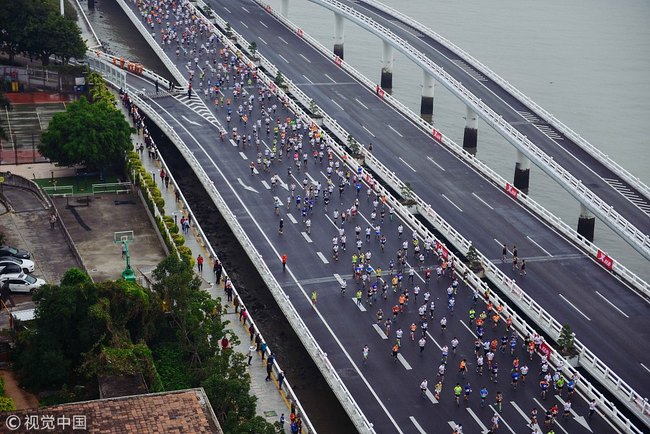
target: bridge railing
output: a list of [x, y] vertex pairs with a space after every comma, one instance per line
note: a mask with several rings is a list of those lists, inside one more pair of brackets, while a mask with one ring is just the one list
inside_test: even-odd
[[[548, 334], [556, 341], [559, 336], [562, 325], [557, 321], [511, 279], [507, 276], [479, 252], [479, 256], [486, 269], [486, 275], [520, 308]], [[606, 365], [577, 339], [576, 345], [581, 357], [585, 358], [584, 366], [604, 384], [610, 385], [623, 402], [631, 402], [634, 411], [644, 417], [650, 410], [645, 400], [630, 386], [613, 373]], [[419, 211], [460, 251], [465, 255], [472, 244], [459, 233], [418, 196], [414, 195]], [[369, 152], [364, 152], [365, 163], [396, 191], [402, 191], [405, 185], [393, 172], [389, 170]], [[261, 0], [255, 0], [258, 4], [276, 17], [281, 22], [311, 43], [311, 38], [292, 23]], [[437, 238], [416, 219], [398, 202], [393, 204], [397, 210], [403, 210], [400, 214], [404, 217], [426, 237]], [[323, 114], [325, 124], [340, 140], [345, 141], [349, 135], [337, 122], [326, 114]], [[299, 88], [289, 81], [289, 93], [302, 103], [304, 107], [309, 107], [311, 99]], [[372, 90], [375, 85], [341, 60], [337, 63], [354, 74], [354, 78], [363, 82]], [[432, 126], [402, 106], [400, 110], [405, 109], [413, 115], [409, 117], [428, 131], [433, 131]], [[482, 164], [450, 139], [448, 144], [462, 151], [464, 159], [476, 164]], [[332, 140], [327, 143], [343, 155], [347, 155], [345, 159], [357, 169], [352, 159]], [[482, 169], [494, 179], [498, 179], [505, 189], [506, 182], [485, 165]], [[261, 56], [262, 65], [272, 73], [277, 72], [277, 68]], [[612, 410], [612, 419], [627, 420], [618, 410]], [[321, 45], [315, 44], [325, 55], [330, 56], [331, 52]], [[529, 201], [551, 216], [553, 215], [530, 199], [526, 198], [522, 202]], [[589, 384], [588, 390], [596, 396], [600, 394]], [[488, 288], [482, 281], [478, 280], [483, 290]], [[589, 242], [582, 237], [581, 245]], [[243, 39], [238, 39], [241, 45], [246, 44]], [[631, 422], [627, 421], [622, 426], [630, 426]], [[610, 407], [615, 409], [614, 404], [609, 403]], [[301, 110], [297, 105], [294, 110]], [[393, 103], [395, 98], [389, 97]], [[561, 222], [556, 216], [555, 221]], [[533, 330], [527, 326], [527, 330]]]
[[[89, 50], [87, 54], [87, 58], [95, 60], [103, 61], [107, 62], [112, 65], [111, 67], [115, 66], [119, 68], [120, 62], [125, 60], [125, 59], [109, 54], [99, 50]], [[169, 80], [162, 76], [149, 69], [143, 68], [141, 75], [146, 78], [150, 80], [154, 83], [158, 81], [160, 86], [164, 89], [169, 89], [170, 84]], [[126, 62], [132, 62], [127, 59]], [[125, 72], [128, 70], [124, 70]]]
[[435, 76], [437, 80], [448, 88], [502, 134], [507, 139], [528, 158], [541, 168], [593, 213], [597, 215], [632, 246], [644, 256], [650, 259], [650, 237], [638, 229], [592, 191], [522, 134], [473, 94], [461, 83], [428, 58], [422, 53], [416, 50], [406, 41], [375, 21], [352, 8], [334, 0], [309, 0], [315, 3], [341, 14], [362, 27], [367, 29], [384, 40], [388, 41], [409, 58]]
[[[147, 30], [145, 26], [141, 21], [141, 17], [139, 18], [125, 0], [116, 0], [129, 19], [138, 30], [163, 63], [168, 70], [174, 77], [181, 87], [187, 87], [188, 83], [185, 77], [166, 54], [162, 48], [157, 42], [152, 34]], [[136, 0], [131, 0], [131, 3], [137, 8], [140, 3]]]
[[440, 43], [451, 51], [456, 53], [465, 61], [516, 97], [544, 120], [551, 124], [559, 131], [577, 144], [592, 156], [635, 188], [650, 200], [650, 187], [642, 182], [639, 177], [635, 176], [613, 160], [606, 154], [564, 124], [552, 114], [544, 109], [515, 87], [477, 59], [452, 42], [423, 24], [396, 10], [376, 0], [360, 0], [394, 17]]

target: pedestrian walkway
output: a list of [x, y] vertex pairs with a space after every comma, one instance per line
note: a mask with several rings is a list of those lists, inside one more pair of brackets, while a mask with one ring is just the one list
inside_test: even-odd
[[[185, 245], [191, 249], [195, 259], [200, 253], [205, 259], [203, 272], [196, 272], [201, 277], [204, 284], [202, 289], [206, 290], [214, 297], [220, 297], [227, 312], [223, 318], [230, 320], [230, 330], [239, 338], [240, 344], [233, 348], [246, 356], [251, 342], [249, 331], [250, 322], [240, 321], [240, 315], [235, 312], [235, 306], [232, 302], [228, 303], [223, 284], [215, 285], [215, 276], [212, 271], [213, 261], [210, 253], [201, 240], [201, 236], [192, 216], [189, 234], [185, 234]], [[261, 351], [257, 351], [249, 368], [251, 383], [251, 394], [257, 397], [257, 413], [271, 423], [278, 421], [283, 412], [287, 421], [284, 426], [285, 432], [289, 433], [290, 401], [284, 392], [279, 392], [277, 378], [274, 372], [273, 381], [264, 381], [267, 375], [266, 368], [266, 360], [262, 358]], [[190, 211], [185, 203], [176, 199], [176, 185], [172, 174], [159, 156], [155, 160], [149, 157], [147, 152], [143, 152], [141, 157], [143, 165], [153, 175], [165, 201], [165, 213], [180, 220], [182, 216], [190, 217]], [[163, 185], [159, 173], [163, 167], [172, 180], [167, 188]], [[142, 135], [132, 135], [135, 144], [144, 142]]]

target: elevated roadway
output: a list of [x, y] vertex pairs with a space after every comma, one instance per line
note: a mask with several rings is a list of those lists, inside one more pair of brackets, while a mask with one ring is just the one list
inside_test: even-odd
[[[650, 372], [643, 367], [650, 366], [646, 349], [636, 344], [647, 339], [647, 322], [648, 304], [622, 282], [604, 270], [565, 239], [453, 156], [428, 135], [421, 131], [335, 65], [253, 3], [248, 1], [230, 2], [210, 1], [209, 5], [247, 39], [258, 41], [258, 50], [279, 68], [325, 111], [360, 142], [373, 144], [374, 154], [401, 179], [409, 181], [414, 190], [482, 252], [491, 256], [503, 271], [516, 278], [519, 285], [560, 322], [570, 324], [577, 336], [615, 372], [646, 397], [650, 388]], [[516, 244], [520, 258], [527, 259], [528, 275], [521, 279], [508, 263], [501, 264], [501, 245], [506, 242], [510, 250]]]

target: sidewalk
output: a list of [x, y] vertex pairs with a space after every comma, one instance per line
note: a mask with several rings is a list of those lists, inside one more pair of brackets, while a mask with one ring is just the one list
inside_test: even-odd
[[[240, 344], [233, 348], [246, 356], [251, 339], [246, 324], [239, 320], [239, 314], [235, 313], [234, 305], [228, 302], [223, 284], [215, 285], [215, 277], [212, 272], [213, 262], [208, 251], [200, 241], [201, 237], [196, 228], [196, 223], [192, 217], [191, 228], [189, 234], [185, 235], [185, 245], [191, 249], [195, 259], [200, 253], [205, 259], [203, 273], [198, 273], [204, 284], [202, 289], [206, 290], [214, 297], [221, 297], [224, 308], [228, 310], [223, 319], [231, 320], [229, 327], [239, 339]], [[284, 427], [286, 433], [290, 433], [289, 425], [290, 405], [284, 392], [278, 392], [277, 381], [275, 375], [270, 383], [263, 380], [266, 376], [266, 362], [262, 360], [260, 351], [253, 359], [249, 371], [251, 383], [251, 394], [257, 397], [257, 414], [271, 423], [278, 421], [283, 412], [286, 420]], [[154, 177], [165, 201], [165, 215], [174, 216], [180, 221], [183, 215], [187, 217], [189, 213], [184, 203], [177, 201], [175, 196], [176, 186], [172, 173], [165, 167], [166, 174], [172, 175], [168, 189], [163, 186], [159, 174], [162, 167], [161, 161], [151, 159], [145, 149], [141, 157], [143, 165], [149, 173], [155, 173]], [[144, 141], [142, 136], [132, 135], [134, 143], [140, 143]], [[251, 312], [253, 317], [256, 312]]]

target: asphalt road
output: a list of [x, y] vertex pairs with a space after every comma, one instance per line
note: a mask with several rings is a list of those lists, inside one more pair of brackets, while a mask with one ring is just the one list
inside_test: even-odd
[[[520, 279], [508, 263], [501, 264], [502, 269], [516, 278], [520, 286], [560, 322], [570, 324], [579, 339], [622, 378], [645, 397], [650, 389], [650, 353], [645, 346], [637, 343], [648, 341], [650, 325], [648, 304], [625, 285], [602, 268], [591, 258], [586, 257], [572, 244], [452, 155], [429, 136], [418, 129], [330, 61], [322, 56], [265, 12], [250, 1], [237, 1], [242, 7], [234, 7], [233, 2], [213, 1], [209, 2], [216, 12], [223, 15], [233, 28], [249, 40], [257, 40], [259, 51], [283, 70], [283, 74], [300, 86], [302, 90], [361, 143], [373, 143], [374, 153], [388, 167], [404, 180], [410, 182], [414, 190], [482, 252], [499, 264], [502, 243], [518, 246], [519, 256], [528, 262], [528, 276]], [[264, 23], [263, 41], [259, 36], [260, 23]]]
[[536, 145], [590, 189], [631, 223], [645, 234], [650, 234], [650, 200], [574, 142], [537, 116], [532, 110], [496, 82], [481, 74], [461, 59], [459, 55], [453, 52], [434, 39], [419, 32], [405, 23], [388, 14], [361, 1], [344, 0], [341, 2], [368, 16], [406, 41], [455, 78], [517, 130], [526, 136]]
[[[339, 200], [335, 191], [327, 215], [321, 203], [317, 203], [312, 217], [313, 229], [307, 237], [299, 214], [292, 203], [288, 210], [284, 206], [279, 217], [274, 214], [274, 197], [279, 196], [283, 202], [290, 191], [280, 186], [274, 190], [270, 188], [271, 173], [251, 174], [249, 164], [256, 150], [237, 146], [228, 140], [219, 140], [216, 127], [207, 124], [195, 110], [201, 108], [196, 97], [188, 101], [186, 96], [148, 99], [148, 103], [171, 125], [189, 147], [212, 180], [267, 263], [359, 404], [379, 432], [429, 432], [442, 421], [463, 424], [468, 432], [482, 430], [482, 425], [488, 425], [492, 412], [488, 405], [482, 409], [478, 404], [478, 391], [484, 384], [489, 389], [491, 404], [497, 391], [504, 393], [503, 419], [512, 433], [524, 431], [530, 409], [548, 406], [560, 400], [550, 395], [545, 403], [538, 395], [537, 376], [539, 358], [535, 355], [529, 363], [531, 373], [527, 384], [521, 384], [518, 390], [512, 389], [507, 378], [513, 357], [499, 352], [495, 359], [502, 367], [499, 382], [495, 384], [474, 372], [472, 331], [466, 327], [468, 309], [472, 303], [471, 291], [464, 287], [460, 288], [454, 315], [448, 311], [446, 289], [450, 283], [448, 277], [432, 281], [429, 287], [436, 306], [430, 325], [425, 349], [421, 354], [415, 343], [408, 340], [407, 324], [418, 322], [416, 304], [411, 302], [396, 324], [406, 330], [400, 360], [394, 362], [389, 355], [393, 337], [385, 339], [373, 326], [377, 307], [364, 301], [359, 308], [351, 298], [357, 283], [350, 279], [347, 295], [341, 296], [336, 275], [346, 278], [351, 271], [350, 258], [354, 236], [353, 226], [357, 221], [364, 229], [368, 224], [370, 203], [365, 200], [365, 186], [361, 193], [360, 214], [344, 228], [348, 238], [348, 249], [337, 262], [331, 256], [332, 239], [337, 230], [332, 214], [332, 209], [349, 207], [354, 199], [354, 193], [349, 186]], [[450, 356], [447, 378], [440, 403], [420, 394], [419, 383], [427, 377], [432, 390], [440, 357], [439, 346], [449, 343], [455, 335], [460, 341], [458, 354]], [[386, 221], [381, 227], [388, 237], [385, 253], [380, 251], [374, 238], [363, 246], [374, 252], [373, 264], [380, 264], [384, 270], [400, 243], [396, 232], [399, 221]], [[470, 382], [474, 390], [468, 404], [463, 403], [456, 408], [450, 387], [457, 381]], [[282, 175], [284, 181], [301, 185], [305, 172], [295, 173], [296, 178], [286, 179], [286, 159], [273, 164], [272, 170]], [[309, 176], [325, 185], [324, 166], [310, 161], [308, 167]], [[575, 432], [587, 431], [580, 416], [560, 423]], [[458, 362], [465, 357], [470, 361], [470, 371], [465, 379], [455, 373]], [[397, 295], [389, 291], [388, 299], [375, 302], [387, 313], [396, 302]], [[601, 433], [614, 431], [601, 419], [596, 417], [588, 424]], [[500, 337], [506, 332], [501, 324], [495, 329], [487, 326], [485, 337]], [[576, 415], [586, 415], [586, 403], [580, 399], [573, 399]], [[362, 364], [361, 349], [367, 343], [371, 355], [367, 364]], [[289, 257], [289, 267], [283, 272], [279, 258], [285, 252]], [[449, 319], [447, 330], [442, 334], [438, 321], [443, 315]], [[320, 296], [315, 309], [309, 299], [312, 290]], [[278, 223], [281, 216], [285, 222], [284, 235], [278, 235]], [[225, 127], [225, 110], [220, 108], [216, 115]], [[522, 352], [520, 339], [515, 352], [523, 361], [526, 356]], [[432, 267], [436, 258], [428, 256], [424, 264]], [[424, 288], [422, 273], [414, 279]], [[411, 229], [406, 227], [403, 234], [410, 238]], [[133, 89], [142, 89], [139, 81]], [[268, 146], [272, 137], [263, 140]]]

